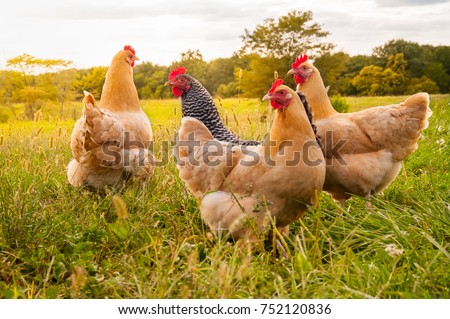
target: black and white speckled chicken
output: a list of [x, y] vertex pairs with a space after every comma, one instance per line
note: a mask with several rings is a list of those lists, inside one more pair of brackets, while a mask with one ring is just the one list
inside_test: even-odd
[[183, 67], [178, 67], [173, 69], [169, 75], [166, 86], [172, 86], [172, 92], [177, 97], [181, 97], [182, 113], [183, 117], [192, 117], [202, 122], [210, 131], [214, 138], [220, 141], [229, 142], [238, 145], [258, 145], [262, 143], [260, 141], [246, 140], [241, 140], [226, 128], [221, 119], [214, 100], [204, 86], [197, 80], [184, 72], [187, 70]]

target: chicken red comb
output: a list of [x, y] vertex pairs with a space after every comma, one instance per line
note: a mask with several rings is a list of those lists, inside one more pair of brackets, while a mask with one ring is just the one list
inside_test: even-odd
[[170, 73], [168, 77], [169, 81], [173, 81], [178, 75], [183, 74], [186, 72], [186, 68], [181, 66], [173, 69]]
[[294, 63], [292, 64], [292, 68], [296, 68], [301, 64], [306, 61], [307, 61], [308, 57], [306, 54], [300, 54], [296, 59]]
[[124, 50], [129, 51], [135, 55], [135, 49], [130, 45], [125, 45], [124, 48]]
[[278, 86], [282, 85], [285, 82], [281, 79], [276, 79], [273, 83], [269, 91], [267, 92], [270, 94], [272, 94]]

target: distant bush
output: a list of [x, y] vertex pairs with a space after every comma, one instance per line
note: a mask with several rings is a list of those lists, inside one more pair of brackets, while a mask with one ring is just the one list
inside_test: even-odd
[[334, 109], [339, 112], [341, 113], [345, 113], [348, 112], [349, 106], [345, 100], [345, 99], [341, 97], [342, 96], [338, 94], [331, 97], [331, 103]]
[[410, 82], [407, 88], [406, 93], [407, 94], [414, 94], [418, 92], [426, 92], [430, 94], [434, 94], [439, 93], [439, 88], [435, 82], [426, 76], [422, 76], [421, 78], [413, 78]]
[[227, 84], [220, 84], [216, 92], [216, 95], [221, 97], [226, 98], [234, 97], [238, 95], [239, 91], [238, 83], [236, 82], [231, 82]]
[[9, 115], [5, 110], [1, 109], [0, 110], [0, 123], [6, 123], [9, 119]]

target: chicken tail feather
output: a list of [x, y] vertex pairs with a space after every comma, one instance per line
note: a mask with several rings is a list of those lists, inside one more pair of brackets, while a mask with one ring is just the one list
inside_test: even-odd
[[411, 96], [407, 98], [404, 102], [404, 107], [408, 108], [410, 117], [420, 120], [418, 130], [420, 131], [426, 129], [428, 126], [428, 118], [431, 116], [432, 112], [429, 106], [429, 94], [421, 92], [423, 93], [418, 93]]
[[402, 160], [408, 156], [416, 150], [418, 146], [418, 140], [422, 131], [428, 127], [428, 119], [432, 113], [429, 107], [429, 95], [426, 93], [417, 93], [407, 98], [404, 102], [399, 105], [399, 109], [403, 115], [403, 116], [398, 119], [398, 123], [401, 124], [399, 133], [394, 136], [391, 141], [393, 156], [394, 160]]
[[119, 118], [113, 113], [107, 110], [99, 108], [92, 94], [88, 92], [84, 91], [85, 97], [83, 101], [85, 106], [83, 112], [85, 118], [87, 131], [85, 145], [86, 150], [89, 150], [103, 144], [108, 143], [109, 145], [118, 147], [123, 144], [124, 133], [124, 129]]

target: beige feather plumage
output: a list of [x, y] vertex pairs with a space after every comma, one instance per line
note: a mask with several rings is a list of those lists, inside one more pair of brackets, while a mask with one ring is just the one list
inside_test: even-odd
[[[205, 125], [196, 119], [187, 117], [183, 118], [175, 151], [177, 157], [180, 176], [189, 190], [201, 203], [200, 209], [202, 218], [209, 226], [213, 232], [224, 231], [236, 239], [246, 236], [253, 236], [255, 232], [263, 232], [267, 230], [270, 223], [274, 222], [282, 234], [287, 232], [289, 224], [301, 217], [307, 208], [316, 203], [316, 199], [322, 188], [325, 175], [325, 168], [323, 156], [298, 95], [292, 90], [281, 84], [273, 94], [283, 90], [292, 97], [289, 105], [276, 111], [275, 119], [267, 139], [263, 145], [255, 146], [235, 146], [215, 140]], [[310, 162], [305, 163], [305, 156], [307, 156]]]
[[107, 73], [99, 106], [90, 93], [85, 92], [83, 115], [76, 123], [71, 137], [71, 146], [74, 159], [68, 165], [68, 180], [75, 187], [86, 185], [99, 189], [103, 189], [108, 186], [115, 186], [130, 176], [135, 176], [145, 180], [153, 175], [153, 157], [148, 148], [152, 140], [152, 132], [149, 120], [140, 107], [136, 88], [133, 81], [132, 68], [130, 64], [137, 59], [133, 53], [127, 50], [122, 50], [114, 56]]
[[304, 62], [288, 72], [302, 78], [304, 82], [298, 84], [297, 90], [302, 92], [306, 97], [314, 115], [314, 122], [322, 142], [322, 149], [327, 162], [327, 171], [324, 189], [343, 205], [345, 201], [353, 194], [367, 197], [384, 189], [395, 179], [401, 168], [401, 161], [417, 150], [420, 134], [428, 125], [428, 118], [432, 115], [429, 106], [429, 95], [425, 93], [417, 93], [398, 104], [386, 106], [375, 107], [352, 113], [339, 113], [334, 110], [329, 99], [319, 71], [310, 62]]

